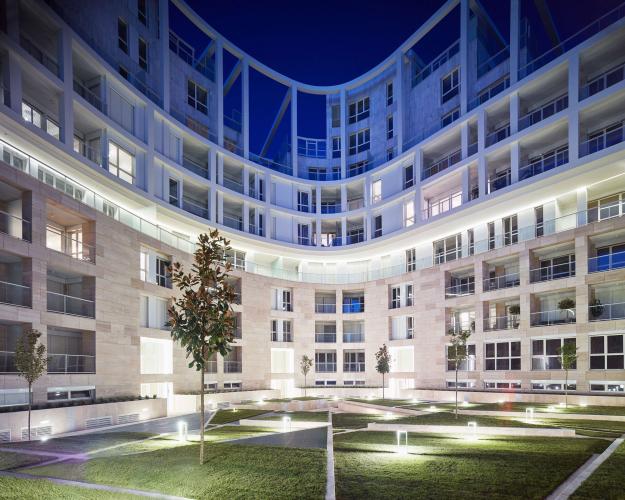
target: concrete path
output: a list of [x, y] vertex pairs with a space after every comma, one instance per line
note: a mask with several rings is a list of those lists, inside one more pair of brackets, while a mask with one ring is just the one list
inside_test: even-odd
[[104, 491], [112, 493], [125, 494], [154, 498], [173, 500], [192, 500], [185, 497], [181, 497], [154, 492], [125, 488], [104, 485], [79, 481], [67, 480], [53, 477], [39, 476], [16, 472], [0, 471], [0, 477], [11, 477], [23, 479], [47, 481], [57, 484], [67, 486], [80, 487], [88, 489]]
[[335, 477], [334, 462], [333, 439], [332, 414], [330, 410], [328, 417], [329, 426], [327, 428], [327, 440], [326, 444], [327, 450], [327, 463], [326, 467], [327, 471], [326, 486], [326, 493], [325, 500], [335, 500]]
[[[181, 421], [187, 422], [188, 430], [198, 430], [200, 417], [199, 413], [193, 413], [172, 417], [168, 417], [131, 424], [120, 427], [117, 426], [110, 428], [95, 429], [93, 433], [126, 432], [143, 432], [157, 434], [161, 434], [174, 433], [178, 431], [178, 423]], [[205, 425], [209, 424], [214, 412], [206, 412]]]
[[625, 440], [624, 438], [619, 438], [614, 441], [604, 452], [599, 455], [595, 455], [576, 471], [549, 496], [547, 500], [567, 500], [595, 470], [613, 454], [616, 450]]
[[256, 445], [269, 446], [277, 446], [293, 448], [312, 448], [327, 449], [327, 436], [328, 428], [325, 426], [315, 428], [276, 433], [260, 436], [230, 440], [227, 442], [230, 444]]

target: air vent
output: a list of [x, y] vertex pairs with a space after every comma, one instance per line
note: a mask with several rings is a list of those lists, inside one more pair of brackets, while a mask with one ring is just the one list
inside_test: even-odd
[[11, 438], [11, 433], [10, 429], [8, 430], [0, 430], [0, 442], [10, 442]]
[[137, 422], [139, 421], [139, 413], [132, 413], [134, 414], [119, 415], [118, 418], [118, 424], [123, 424]]
[[[45, 436], [50, 436], [52, 433], [52, 426], [42, 426], [38, 427], [31, 427], [31, 437], [33, 440]], [[28, 427], [22, 429], [22, 440], [26, 442], [29, 438]]]
[[108, 426], [112, 425], [112, 416], [105, 416], [103, 417], [93, 418], [85, 420], [85, 429], [91, 429]]

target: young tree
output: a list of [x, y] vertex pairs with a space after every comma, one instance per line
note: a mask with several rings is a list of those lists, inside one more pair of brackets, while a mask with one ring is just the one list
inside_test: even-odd
[[451, 338], [451, 350], [447, 360], [454, 363], [455, 373], [455, 418], [458, 419], [458, 375], [460, 364], [468, 359], [467, 339], [470, 337], [471, 332], [467, 330], [461, 330], [457, 331], [455, 330], [450, 332]]
[[31, 438], [31, 418], [32, 396], [32, 387], [35, 381], [41, 377], [45, 370], [47, 364], [46, 349], [44, 345], [38, 342], [41, 336], [40, 332], [34, 329], [30, 329], [23, 332], [17, 342], [15, 357], [15, 363], [18, 374], [26, 380], [28, 384], [28, 431], [29, 441]]
[[306, 384], [307, 375], [313, 365], [313, 360], [306, 355], [303, 355], [300, 362], [300, 368], [301, 372], [304, 376], [305, 380], [304, 387], [304, 398], [306, 395], [306, 390], [307, 382]]
[[376, 371], [382, 375], [382, 399], [386, 398], [385, 397], [385, 374], [389, 373], [390, 369], [391, 358], [387, 347], [384, 343], [380, 348], [375, 354], [376, 360]]
[[200, 464], [204, 464], [204, 381], [205, 367], [212, 354], [219, 353], [224, 357], [231, 349], [231, 343], [234, 339], [235, 327], [235, 319], [231, 305], [235, 300], [235, 292], [228, 280], [232, 265], [225, 260], [226, 252], [230, 250], [229, 241], [219, 234], [218, 230], [214, 229], [207, 234], [200, 235], [190, 271], [186, 273], [179, 261], [172, 265], [172, 281], [180, 292], [178, 298], [174, 298], [172, 305], [168, 310], [172, 336], [186, 351], [186, 356], [190, 361], [188, 366], [200, 372]]
[[569, 370], [575, 369], [578, 357], [578, 348], [575, 343], [567, 343], [562, 344], [562, 346], [558, 348], [558, 355], [559, 355], [562, 368], [565, 370], [565, 408], [569, 407], [568, 406], [568, 378]]

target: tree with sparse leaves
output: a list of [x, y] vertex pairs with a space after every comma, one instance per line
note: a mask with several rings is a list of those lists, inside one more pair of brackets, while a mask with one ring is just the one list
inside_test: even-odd
[[32, 387], [35, 381], [41, 377], [46, 369], [47, 363], [46, 348], [43, 344], [39, 343], [40, 338], [42, 334], [34, 328], [23, 331], [17, 342], [15, 357], [15, 363], [16, 369], [20, 377], [24, 378], [28, 384], [28, 431], [29, 441], [31, 438], [31, 418], [32, 396]]
[[301, 372], [304, 376], [305, 380], [304, 385], [304, 397], [306, 397], [306, 390], [307, 384], [306, 379], [307, 381], [307, 375], [312, 367], [313, 363], [312, 359], [307, 356], [308, 355], [303, 355], [300, 362], [300, 368]]
[[564, 342], [557, 352], [560, 358], [560, 361], [562, 368], [565, 372], [565, 383], [564, 387], [565, 393], [565, 408], [568, 408], [568, 380], [569, 370], [575, 369], [578, 357], [578, 348], [575, 342]]
[[204, 395], [205, 391], [204, 380], [207, 363], [213, 354], [218, 353], [224, 356], [230, 351], [235, 333], [235, 317], [231, 306], [235, 301], [235, 291], [228, 278], [233, 265], [224, 258], [231, 248], [228, 240], [219, 234], [218, 230], [214, 229], [207, 234], [200, 235], [190, 271], [186, 273], [179, 262], [174, 263], [171, 268], [172, 281], [179, 291], [178, 297], [174, 297], [172, 304], [168, 311], [172, 338], [186, 350], [186, 357], [190, 360], [188, 366], [200, 372], [200, 464], [204, 464]]
[[458, 373], [461, 364], [466, 361], [469, 357], [467, 345], [467, 341], [470, 336], [471, 332], [467, 330], [450, 330], [451, 342], [451, 349], [448, 353], [448, 360], [454, 364], [455, 372], [455, 418], [458, 419]]
[[391, 356], [385, 343], [380, 348], [375, 354], [376, 360], [376, 371], [382, 375], [382, 399], [386, 398], [385, 397], [385, 375], [390, 372]]

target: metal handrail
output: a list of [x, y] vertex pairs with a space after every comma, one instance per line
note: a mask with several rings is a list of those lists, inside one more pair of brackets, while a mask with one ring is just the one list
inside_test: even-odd
[[561, 146], [541, 156], [540, 158], [523, 165], [519, 167], [519, 180], [524, 180], [562, 165], [568, 163], [569, 159], [568, 152], [568, 144], [565, 146]]
[[182, 202], [182, 206], [183, 210], [205, 219], [209, 219], [209, 210], [207, 206], [207, 201], [203, 204], [199, 201], [187, 196], [183, 195]]
[[448, 298], [464, 296], [475, 294], [475, 282], [470, 282], [468, 283], [463, 283], [449, 286], [445, 288], [445, 298]]
[[519, 118], [518, 129], [522, 130], [542, 121], [547, 118], [567, 108], [568, 106], [568, 94], [563, 94], [545, 103], [538, 108], [531, 111]]
[[605, 71], [601, 74], [596, 76], [587, 82], [587, 84], [580, 89], [580, 101], [600, 92], [601, 91], [624, 80], [625, 78], [625, 63], [622, 63]]
[[[31, 241], [32, 235], [32, 225], [30, 220], [14, 215], [0, 209], [0, 233], [6, 234], [13, 237], [27, 241]], [[14, 225], [18, 225], [21, 229], [21, 231], [15, 231]]]
[[444, 157], [438, 160], [428, 167], [423, 170], [422, 181], [440, 172], [445, 170], [455, 164], [459, 162], [462, 158], [461, 150], [457, 150], [448, 154]]
[[530, 313], [530, 324], [532, 327], [539, 326], [548, 326], [560, 324], [576, 323], [576, 310], [574, 307], [569, 309], [563, 310], [559, 309], [557, 310], [541, 311]]
[[608, 271], [615, 269], [620, 269], [625, 267], [625, 251], [620, 252], [613, 252], [606, 255], [591, 257], [588, 258], [588, 273]]
[[336, 343], [336, 333], [315, 333], [315, 342], [318, 343]]
[[510, 315], [487, 317], [485, 317], [483, 321], [483, 331], [491, 331], [511, 329], [518, 329], [520, 322], [520, 314], [508, 314]]
[[455, 192], [434, 201], [428, 201], [428, 207], [422, 210], [423, 216], [426, 219], [439, 215], [459, 206], [462, 204], [462, 192]]
[[485, 278], [483, 281], [483, 291], [491, 291], [506, 288], [515, 287], [520, 285], [520, 275], [518, 271], [514, 273], [509, 273], [505, 275], [493, 277], [494, 278]]
[[60, 76], [58, 62], [41, 49], [33, 40], [21, 33], [20, 34], [20, 46], [35, 59], [52, 73], [56, 76]]
[[575, 261], [571, 261], [569, 262], [531, 269], [530, 270], [530, 283], [555, 280], [563, 278], [574, 277], [575, 275]]
[[103, 113], [106, 114], [105, 106], [100, 97], [84, 85], [83, 83], [76, 79], [73, 79], [73, 87], [75, 92], [86, 101], [94, 107]]
[[183, 155], [183, 160], [182, 165], [188, 170], [200, 176], [207, 179], [209, 178], [209, 170], [207, 166], [200, 163], [185, 155]]
[[355, 343], [364, 342], [365, 338], [364, 333], [360, 332], [343, 332], [343, 342], [346, 343]]
[[579, 153], [580, 157], [586, 156], [593, 153], [597, 152], [622, 142], [625, 140], [625, 122], [616, 128], [611, 128], [610, 132], [606, 129], [602, 130], [600, 135], [579, 144]]
[[77, 355], [69, 354], [49, 353], [48, 358], [47, 369], [48, 373], [95, 373], [95, 356], [91, 355]]
[[70, 315], [94, 318], [95, 316], [95, 302], [91, 300], [59, 293], [50, 291], [47, 291], [47, 309], [49, 312], [53, 312]]
[[605, 304], [600, 303], [590, 304], [588, 308], [588, 321], [599, 321], [621, 319], [625, 319], [625, 303], [607, 303]]
[[334, 303], [315, 303], [315, 312], [318, 313], [327, 314], [331, 314], [336, 313], [336, 304]]
[[434, 71], [447, 61], [453, 56], [459, 52], [460, 48], [460, 40], [456, 40], [456, 41], [435, 58], [435, 59], [426, 66], [415, 73], [414, 77], [412, 79], [412, 87], [414, 87], [430, 75]]
[[28, 307], [31, 305], [31, 287], [24, 285], [4, 281], [0, 281], [0, 303]]
[[492, 145], [505, 139], [510, 136], [510, 124], [508, 123], [488, 134], [485, 139], [485, 147], [488, 147]]

